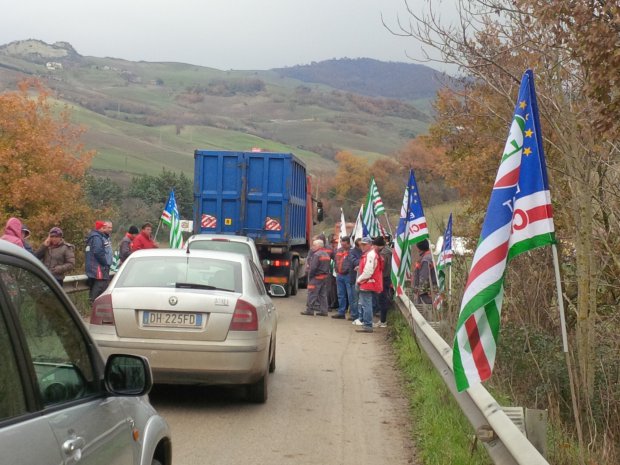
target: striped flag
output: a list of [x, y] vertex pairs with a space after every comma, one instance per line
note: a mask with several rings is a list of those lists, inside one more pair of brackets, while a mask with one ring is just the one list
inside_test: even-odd
[[162, 223], [170, 227], [170, 231], [169, 244], [170, 248], [182, 248], [183, 242], [180, 224], [180, 218], [174, 193], [172, 188], [167, 203], [161, 216]]
[[363, 220], [363, 211], [364, 207], [363, 204], [360, 208], [353, 230], [351, 234], [351, 239], [352, 245], [356, 239], [364, 237], [369, 235], [366, 227]]
[[379, 194], [378, 188], [373, 176], [371, 179], [369, 190], [370, 199], [371, 199], [375, 216], [376, 217], [381, 216], [379, 215], [385, 214], [385, 209], [381, 198]]
[[444, 234], [443, 241], [440, 253], [438, 257], [437, 268], [438, 292], [434, 302], [434, 305], [436, 309], [440, 310], [445, 297], [445, 293], [446, 287], [445, 282], [446, 272], [446, 268], [451, 265], [453, 255], [452, 244], [452, 214], [451, 212]]
[[458, 391], [462, 391], [474, 384], [484, 381], [491, 376], [496, 354], [496, 347], [499, 334], [503, 293], [503, 283], [507, 262], [517, 255], [537, 247], [552, 244], [555, 240], [551, 203], [532, 70], [527, 70], [523, 76], [511, 126], [492, 192], [478, 245], [474, 255], [460, 310], [453, 347], [453, 361], [455, 380]]
[[411, 168], [409, 179], [404, 194], [399, 221], [394, 242], [394, 246], [391, 264], [391, 280], [398, 296], [403, 294], [403, 286], [409, 275], [411, 266], [411, 246], [429, 237], [428, 229], [417, 187], [413, 170]]
[[377, 219], [378, 216], [386, 212], [373, 176], [371, 178], [369, 189], [363, 209], [363, 221], [368, 229], [368, 235], [375, 237], [380, 235], [385, 236], [385, 232], [382, 226]]

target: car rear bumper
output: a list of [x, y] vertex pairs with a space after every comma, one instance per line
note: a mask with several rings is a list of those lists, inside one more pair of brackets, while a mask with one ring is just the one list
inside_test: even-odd
[[235, 340], [224, 343], [201, 343], [181, 341], [119, 338], [115, 335], [98, 334], [92, 333], [104, 358], [115, 353], [124, 353], [140, 355], [147, 357], [152, 368], [154, 383], [219, 385], [236, 384], [247, 384], [255, 382], [266, 373], [269, 348], [269, 338], [265, 337], [258, 340]]

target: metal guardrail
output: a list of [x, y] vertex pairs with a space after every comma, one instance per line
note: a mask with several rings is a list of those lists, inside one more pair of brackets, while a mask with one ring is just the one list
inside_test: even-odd
[[401, 312], [411, 327], [420, 347], [426, 354], [435, 367], [475, 431], [478, 438], [483, 444], [494, 463], [500, 465], [550, 465], [547, 461], [509, 417], [504, 410], [482, 385], [476, 385], [461, 393], [457, 391], [454, 380], [452, 360], [452, 349], [435, 330], [406, 296], [402, 296], [396, 301]]
[[76, 275], [74, 276], [65, 276], [62, 286], [65, 292], [69, 294], [88, 290], [87, 281], [87, 275]]

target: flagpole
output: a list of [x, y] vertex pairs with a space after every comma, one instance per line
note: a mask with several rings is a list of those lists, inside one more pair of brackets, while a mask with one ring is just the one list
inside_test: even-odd
[[161, 218], [160, 218], [158, 223], [154, 237], [154, 241], [157, 241], [157, 238], [158, 232], [160, 228], [162, 222]]
[[387, 210], [384, 214], [386, 218], [386, 222], [388, 226], [388, 229], [392, 238], [394, 237], [393, 231], [388, 217], [387, 214]]
[[572, 364], [569, 351], [564, 308], [558, 255], [556, 243], [551, 244], [553, 255], [553, 259], [556, 282], [556, 286], [561, 328], [562, 335], [563, 349], [565, 356], [567, 366], [573, 411], [576, 424], [580, 453], [580, 461], [583, 465], [585, 462], [583, 455], [583, 435], [578, 408], [574, 381]]
[[448, 297], [451, 301], [452, 291], [452, 264], [450, 264], [449, 269], [449, 273], [448, 278], [449, 276], [448, 283]]

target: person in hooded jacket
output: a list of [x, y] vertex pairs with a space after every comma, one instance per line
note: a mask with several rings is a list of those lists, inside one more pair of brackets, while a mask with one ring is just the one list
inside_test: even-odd
[[88, 279], [89, 293], [89, 299], [91, 303], [101, 294], [106, 290], [110, 280], [110, 268], [112, 264], [113, 254], [111, 242], [109, 234], [112, 230], [112, 223], [109, 221], [95, 221], [95, 228], [89, 234], [86, 239], [85, 262], [85, 268]]
[[7, 221], [4, 233], [0, 238], [1, 239], [7, 241], [16, 245], [20, 247], [24, 248], [24, 245], [22, 231], [22, 222], [18, 218], [12, 217]]
[[24, 224], [22, 222], [21, 232], [22, 230], [22, 239], [24, 246], [25, 249], [34, 255], [34, 251], [32, 247], [29, 243], [27, 239], [30, 237], [31, 232], [28, 227]]
[[74, 245], [64, 241], [63, 236], [63, 231], [58, 227], [53, 227], [49, 232], [48, 236], [38, 249], [33, 254], [40, 259], [49, 270], [62, 287], [65, 275], [75, 267], [75, 260]]

